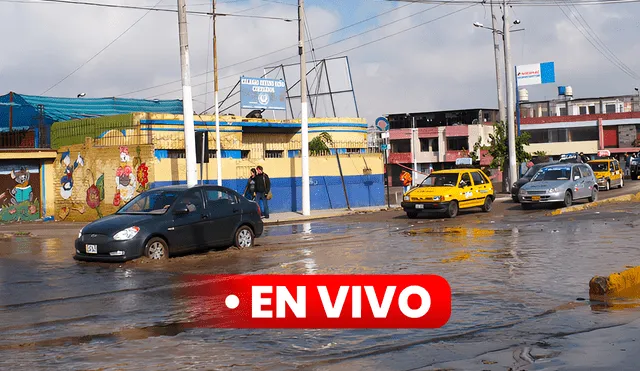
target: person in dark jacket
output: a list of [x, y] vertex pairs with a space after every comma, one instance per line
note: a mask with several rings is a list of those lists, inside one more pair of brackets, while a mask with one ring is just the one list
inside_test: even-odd
[[263, 170], [262, 166], [257, 166], [256, 170], [257, 174], [255, 177], [255, 191], [256, 196], [255, 201], [260, 205], [264, 218], [269, 219], [269, 214], [268, 201], [266, 196], [270, 191], [270, 181], [269, 177]]
[[244, 193], [243, 194], [246, 198], [250, 200], [254, 200], [255, 198], [255, 191], [256, 193], [255, 187], [256, 181], [255, 183], [255, 178], [257, 174], [256, 170], [257, 169], [253, 168], [250, 170], [251, 174], [247, 182]]

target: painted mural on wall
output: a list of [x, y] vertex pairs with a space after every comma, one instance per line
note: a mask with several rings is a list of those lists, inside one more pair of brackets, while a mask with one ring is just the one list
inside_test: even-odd
[[27, 221], [39, 219], [41, 206], [39, 201], [40, 189], [39, 165], [36, 163], [8, 163], [6, 164], [0, 164], [0, 198], [0, 221]]
[[71, 151], [62, 152], [60, 161], [65, 167], [64, 174], [60, 180], [61, 187], [60, 189], [60, 193], [63, 199], [70, 199], [72, 192], [74, 183], [73, 176], [74, 171], [80, 166], [84, 166], [84, 160], [80, 153], [77, 154], [77, 157], [71, 165]]
[[66, 187], [61, 188], [60, 197], [56, 197], [56, 219], [61, 220], [89, 221], [98, 219], [115, 212], [140, 193], [148, 189], [149, 185], [150, 170], [145, 160], [154, 159], [153, 146], [95, 146], [90, 142], [83, 145], [74, 145], [68, 148], [61, 149], [60, 158], [56, 163], [61, 185]]

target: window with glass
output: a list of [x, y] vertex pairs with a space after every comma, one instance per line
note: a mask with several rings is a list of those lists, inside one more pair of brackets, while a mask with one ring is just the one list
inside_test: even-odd
[[392, 140], [391, 143], [391, 148], [392, 152], [397, 153], [406, 153], [411, 152], [411, 140], [407, 139], [402, 139], [404, 140]]
[[616, 104], [606, 104], [605, 108], [605, 112], [608, 113], [616, 113]]
[[485, 184], [486, 182], [482, 175], [478, 172], [472, 172], [471, 175], [474, 185], [478, 185]]
[[458, 174], [456, 173], [442, 173], [438, 174], [432, 173], [422, 181], [421, 186], [457, 186]]
[[144, 213], [153, 214], [164, 214], [175, 202], [181, 193], [178, 191], [155, 191], [151, 191], [143, 192], [122, 207], [117, 213], [118, 214]]
[[595, 172], [604, 172], [609, 170], [609, 167], [607, 162], [592, 162], [588, 164], [593, 170]]
[[599, 139], [598, 128], [594, 126], [595, 127], [588, 127], [572, 128], [568, 129], [568, 134], [570, 141], [574, 142], [581, 141], [595, 141]]
[[566, 167], [549, 167], [543, 168], [538, 172], [534, 176], [531, 181], [533, 182], [540, 181], [568, 180], [569, 180], [571, 175], [572, 169], [569, 165]]
[[447, 138], [447, 146], [448, 150], [458, 150], [469, 149], [469, 142], [468, 137], [450, 137], [452, 138]]
[[462, 181], [466, 183], [464, 184], [468, 186], [471, 185], [471, 179], [469, 173], [463, 173], [461, 178], [461, 182]]

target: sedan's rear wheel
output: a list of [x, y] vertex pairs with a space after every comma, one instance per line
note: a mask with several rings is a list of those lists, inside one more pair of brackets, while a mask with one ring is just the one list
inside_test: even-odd
[[168, 249], [168, 245], [164, 239], [158, 237], [154, 237], [149, 240], [145, 246], [145, 256], [153, 260], [160, 260], [167, 259], [169, 255]]
[[597, 187], [594, 186], [592, 190], [592, 193], [588, 200], [589, 202], [593, 202], [597, 201], [598, 197], [598, 192]]
[[254, 246], [254, 241], [255, 237], [253, 232], [251, 228], [247, 225], [243, 225], [236, 231], [234, 245], [239, 248], [243, 249], [246, 248], [250, 248]]

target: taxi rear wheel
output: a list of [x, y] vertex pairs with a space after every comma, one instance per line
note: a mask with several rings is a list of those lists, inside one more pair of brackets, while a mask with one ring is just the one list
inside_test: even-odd
[[492, 209], [492, 205], [493, 201], [491, 197], [489, 196], [488, 195], [485, 199], [484, 204], [482, 207], [482, 211], [484, 212], [488, 212]]
[[449, 218], [455, 218], [457, 215], [459, 210], [458, 203], [456, 200], [450, 202], [446, 211], [446, 216]]

